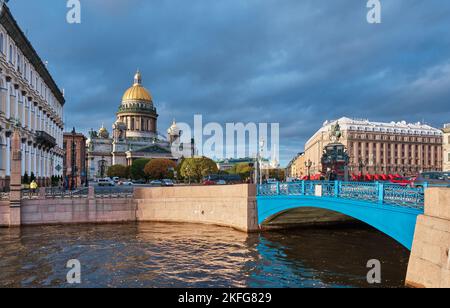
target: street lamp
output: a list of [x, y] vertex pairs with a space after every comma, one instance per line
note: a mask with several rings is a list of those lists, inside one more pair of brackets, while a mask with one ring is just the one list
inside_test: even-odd
[[309, 181], [310, 179], [310, 170], [313, 164], [311, 160], [309, 158], [308, 161], [305, 161], [305, 166], [307, 169], [307, 177]]
[[260, 170], [259, 175], [260, 179], [259, 180], [260, 185], [264, 184], [263, 183], [262, 168], [262, 159], [264, 148], [265, 142], [262, 138], [259, 144], [260, 148], [258, 154], [259, 152], [259, 166]]

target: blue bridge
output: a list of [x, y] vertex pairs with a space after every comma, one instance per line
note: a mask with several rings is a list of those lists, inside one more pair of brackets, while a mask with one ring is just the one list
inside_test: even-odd
[[361, 221], [375, 228], [396, 240], [410, 250], [412, 246], [417, 216], [424, 213], [424, 189], [407, 187], [394, 184], [380, 183], [372, 183], [307, 181], [303, 182], [267, 184], [258, 186], [257, 198], [258, 204], [258, 215], [259, 225], [269, 222], [281, 214], [293, 209], [303, 207], [321, 208], [346, 215]]

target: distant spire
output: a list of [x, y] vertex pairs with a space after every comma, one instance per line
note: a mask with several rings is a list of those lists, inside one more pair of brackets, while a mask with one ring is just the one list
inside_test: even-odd
[[142, 83], [142, 76], [139, 69], [138, 68], [134, 78], [134, 85], [141, 85]]

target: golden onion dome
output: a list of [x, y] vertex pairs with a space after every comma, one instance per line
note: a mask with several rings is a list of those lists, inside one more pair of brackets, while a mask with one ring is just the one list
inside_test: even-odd
[[105, 128], [103, 124], [102, 123], [102, 127], [101, 127], [98, 132], [98, 136], [101, 138], [105, 138], [105, 139], [109, 138], [109, 133], [106, 128]]
[[122, 101], [122, 102], [137, 101], [149, 103], [152, 103], [152, 98], [150, 92], [142, 86], [142, 78], [141, 74], [138, 70], [134, 78], [134, 83], [132, 87], [127, 90], [123, 96]]

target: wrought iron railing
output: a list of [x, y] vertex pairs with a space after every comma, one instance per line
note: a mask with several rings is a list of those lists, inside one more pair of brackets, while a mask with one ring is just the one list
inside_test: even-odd
[[59, 188], [46, 188], [46, 190], [45, 195], [47, 199], [51, 198], [56, 199], [61, 198], [59, 199], [68, 198], [87, 198], [89, 193], [89, 188], [85, 187], [87, 188], [83, 188], [74, 190], [66, 190]]
[[119, 189], [113, 187], [109, 188], [105, 187], [104, 189], [103, 187], [100, 189], [96, 189], [95, 192], [95, 197], [98, 198], [133, 198], [133, 194], [134, 190], [133, 187], [126, 187]]
[[343, 182], [339, 181], [300, 181], [302, 182], [265, 184], [258, 186], [258, 196], [316, 196], [320, 197], [348, 199], [388, 205], [404, 207], [423, 210], [424, 206], [424, 188], [416, 188], [394, 184], [382, 183]]

